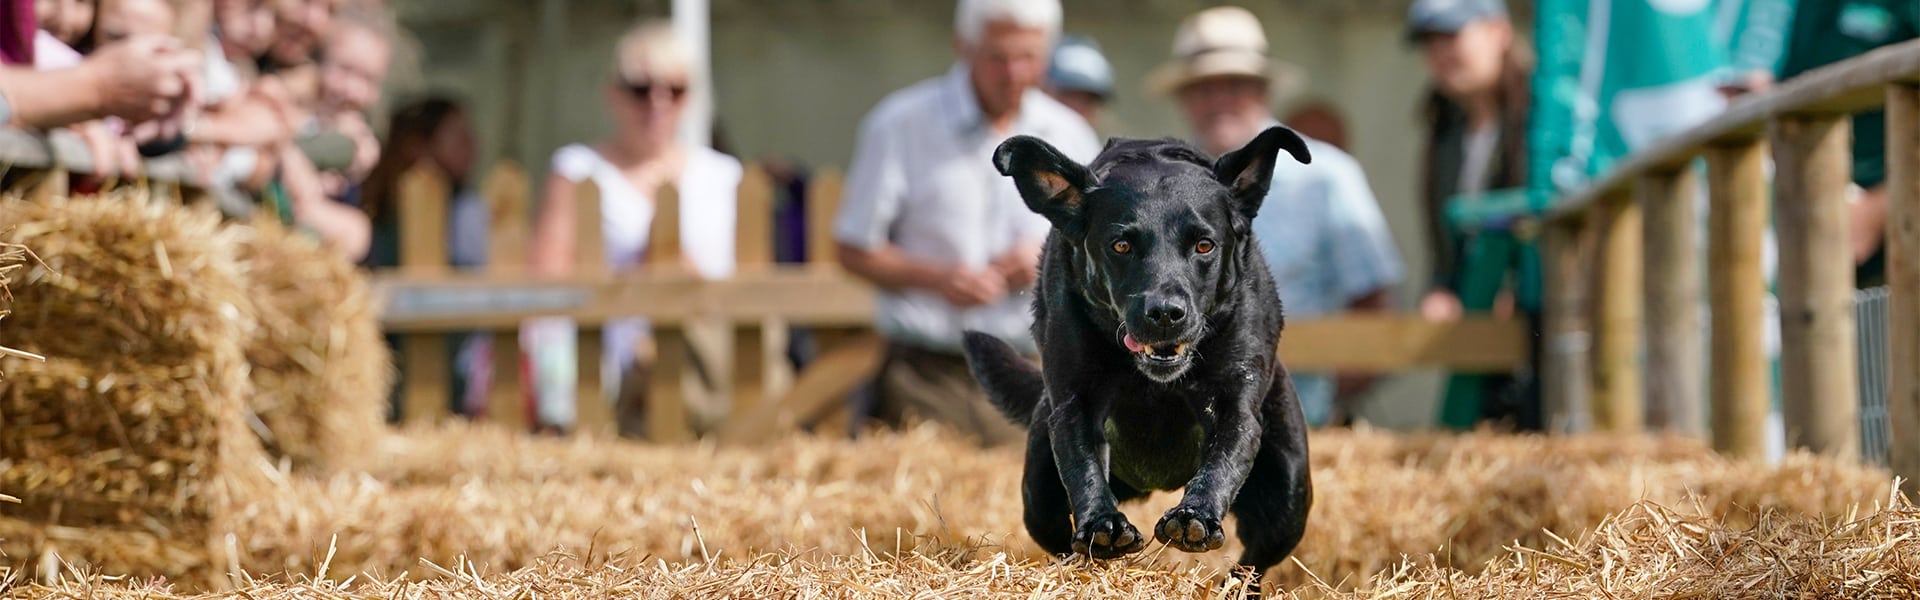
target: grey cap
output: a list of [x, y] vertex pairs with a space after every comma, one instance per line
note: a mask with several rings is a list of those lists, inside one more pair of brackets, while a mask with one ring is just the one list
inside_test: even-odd
[[1052, 52], [1046, 84], [1057, 90], [1089, 92], [1102, 97], [1110, 96], [1114, 88], [1114, 80], [1111, 66], [1094, 40], [1086, 37], [1074, 35], [1062, 35]]
[[1506, 18], [1507, 12], [1504, 0], [1414, 0], [1409, 7], [1406, 36], [1411, 41], [1429, 33], [1454, 33], [1473, 22], [1493, 17]]

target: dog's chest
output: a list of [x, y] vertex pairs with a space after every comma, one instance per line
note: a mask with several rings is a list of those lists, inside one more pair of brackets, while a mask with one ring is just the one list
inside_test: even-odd
[[1197, 421], [1186, 415], [1155, 416], [1151, 418], [1108, 417], [1103, 428], [1109, 451], [1109, 468], [1113, 477], [1139, 490], [1171, 490], [1183, 487], [1199, 469], [1205, 437], [1204, 430]]

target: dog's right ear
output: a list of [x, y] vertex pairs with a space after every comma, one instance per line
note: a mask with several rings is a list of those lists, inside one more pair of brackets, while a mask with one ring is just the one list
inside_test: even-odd
[[1021, 135], [1006, 140], [997, 147], [993, 156], [994, 165], [1002, 175], [1011, 177], [1029, 209], [1049, 219], [1056, 228], [1071, 235], [1080, 227], [1080, 218], [1086, 198], [1092, 187], [1092, 174], [1086, 167], [1066, 157], [1047, 142], [1031, 136]]

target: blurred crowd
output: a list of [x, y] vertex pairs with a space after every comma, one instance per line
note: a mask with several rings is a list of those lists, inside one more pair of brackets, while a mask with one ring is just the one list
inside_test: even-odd
[[[0, 0], [0, 118], [19, 128], [68, 131], [85, 141], [97, 169], [81, 187], [136, 170], [140, 158], [183, 152], [201, 179], [249, 192], [263, 207], [371, 269], [398, 263], [397, 197], [401, 174], [425, 164], [444, 174], [449, 185], [449, 257], [458, 268], [488, 263], [488, 212], [470, 185], [476, 145], [466, 110], [457, 99], [435, 96], [398, 102], [380, 140], [368, 120], [394, 56], [396, 26], [383, 0]], [[1062, 30], [1063, 10], [1058, 0], [957, 0], [952, 66], [881, 98], [859, 123], [842, 203], [832, 227], [838, 263], [880, 290], [875, 326], [888, 343], [884, 364], [856, 418], [894, 424], [920, 418], [948, 422], [991, 444], [1020, 435], [987, 404], [960, 354], [961, 330], [984, 330], [1032, 351], [1028, 302], [1047, 221], [1027, 210], [1010, 182], [985, 159], [1000, 141], [1017, 134], [1039, 135], [1076, 161], [1090, 161], [1102, 146], [1106, 108], [1123, 89], [1097, 40]], [[1214, 156], [1243, 145], [1272, 124], [1287, 123], [1309, 137], [1312, 164], [1280, 163], [1254, 229], [1290, 319], [1390, 309], [1389, 292], [1410, 278], [1362, 165], [1349, 154], [1344, 114], [1326, 101], [1299, 103], [1282, 119], [1276, 99], [1308, 93], [1300, 67], [1272, 55], [1262, 22], [1246, 8], [1217, 5], [1182, 20], [1143, 91], [1177, 109], [1187, 127], [1176, 134]], [[1481, 313], [1524, 320], [1539, 338], [1539, 294], [1518, 249], [1487, 262], [1488, 233], [1461, 228], [1446, 215], [1462, 199], [1539, 185], [1529, 154], [1536, 60], [1501, 0], [1413, 0], [1406, 15], [1404, 40], [1426, 67], [1419, 190], [1432, 269], [1416, 281], [1418, 313], [1437, 322]], [[686, 40], [665, 21], [647, 21], [620, 37], [597, 91], [613, 125], [599, 138], [566, 145], [551, 153], [526, 248], [514, 248], [540, 276], [567, 275], [576, 267], [575, 190], [586, 181], [597, 186], [605, 259], [614, 271], [648, 269], [654, 191], [671, 183], [679, 192], [680, 270], [725, 279], [735, 268], [735, 196], [744, 165], [726, 152], [678, 138], [696, 82], [708, 81]], [[520, 330], [529, 413], [541, 429], [571, 428], [579, 361], [596, 359], [625, 434], [645, 432], [645, 391], [651, 377], [683, 377], [692, 395], [697, 429], [724, 417], [727, 329], [689, 328], [688, 349], [698, 367], [686, 373], [650, 374], [653, 343], [644, 319], [622, 319], [606, 324], [602, 357], [576, 357], [577, 327], [564, 318], [530, 320]], [[1914, 37], [1917, 17], [1905, 3], [1852, 2], [1841, 12], [1825, 3], [1804, 3], [1792, 23], [1780, 68], [1738, 72], [1720, 87], [1729, 98], [1866, 50]], [[1439, 421], [1457, 429], [1493, 422], [1522, 429], [1541, 429], [1539, 387], [1530, 367], [1510, 376], [1461, 376], [1450, 382]], [[1860, 281], [1872, 282], [1885, 214], [1875, 134], [1855, 135]], [[1351, 423], [1371, 376], [1299, 373], [1295, 384], [1309, 421], [1316, 428]], [[492, 377], [487, 336], [472, 333], [452, 347], [456, 411], [479, 413]], [[784, 197], [798, 194], [804, 169], [770, 161]], [[776, 225], [781, 257], [793, 258], [802, 247], [786, 225]], [[1508, 230], [1500, 243], [1524, 249], [1532, 240]], [[1886, 26], [1860, 33], [1864, 9]], [[781, 223], [804, 212], [782, 207]]]

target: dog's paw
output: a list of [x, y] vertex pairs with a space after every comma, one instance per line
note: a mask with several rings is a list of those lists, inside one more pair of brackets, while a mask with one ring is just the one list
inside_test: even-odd
[[1155, 529], [1157, 539], [1163, 543], [1187, 552], [1198, 553], [1219, 549], [1224, 545], [1225, 535], [1219, 518], [1207, 515], [1198, 510], [1184, 506], [1178, 506], [1166, 513], [1160, 520]]
[[1123, 514], [1117, 512], [1093, 518], [1077, 527], [1071, 546], [1076, 553], [1099, 559], [1118, 558], [1144, 549], [1146, 540], [1126, 518]]

